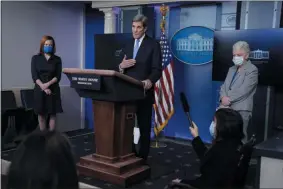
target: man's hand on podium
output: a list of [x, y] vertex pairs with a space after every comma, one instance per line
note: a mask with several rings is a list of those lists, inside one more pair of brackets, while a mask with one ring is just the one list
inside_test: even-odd
[[142, 82], [144, 86], [145, 89], [147, 90], [151, 88], [152, 87], [152, 83], [148, 78], [147, 80], [143, 80]]
[[122, 63], [120, 63], [119, 68], [122, 69], [128, 68], [134, 66], [136, 62], [136, 60], [132, 59], [128, 59], [127, 61], [127, 56], [125, 55], [123, 59]]

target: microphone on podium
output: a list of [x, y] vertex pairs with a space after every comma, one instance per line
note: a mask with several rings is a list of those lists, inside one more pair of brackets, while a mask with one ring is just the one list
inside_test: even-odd
[[182, 91], [180, 94], [180, 98], [183, 108], [184, 111], [186, 115], [187, 116], [190, 123], [190, 126], [193, 127], [193, 125], [190, 114], [190, 107], [188, 103], [187, 99], [184, 93]]

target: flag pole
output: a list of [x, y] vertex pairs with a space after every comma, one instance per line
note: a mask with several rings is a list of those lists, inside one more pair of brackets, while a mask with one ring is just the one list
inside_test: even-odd
[[[156, 130], [155, 135], [155, 139], [156, 140], [152, 141], [151, 146], [153, 148], [164, 148], [168, 146], [163, 142], [160, 142], [159, 139], [159, 133], [162, 131], [159, 131], [156, 122], [154, 125], [154, 129]], [[160, 12], [162, 16], [160, 24], [160, 26], [162, 34], [166, 33], [165, 32], [166, 16], [168, 10], [168, 6], [165, 5], [165, 4], [162, 4], [161, 8], [160, 6]], [[160, 96], [160, 85], [157, 87], [159, 88], [158, 93], [159, 93], [158, 96]]]

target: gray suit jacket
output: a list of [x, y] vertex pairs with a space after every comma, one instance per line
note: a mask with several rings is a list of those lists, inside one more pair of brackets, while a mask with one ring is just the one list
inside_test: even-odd
[[257, 86], [258, 82], [258, 71], [257, 67], [253, 65], [250, 61], [248, 61], [241, 67], [233, 82], [231, 83], [233, 76], [237, 69], [237, 67], [235, 66], [230, 67], [224, 83], [221, 87], [220, 94], [220, 100], [225, 96], [229, 97], [231, 101], [231, 103], [230, 107], [235, 110], [240, 111], [248, 111], [252, 112], [253, 106], [253, 97], [256, 91]]

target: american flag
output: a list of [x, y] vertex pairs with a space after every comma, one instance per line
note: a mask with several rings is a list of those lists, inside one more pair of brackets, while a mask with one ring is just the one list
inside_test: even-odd
[[173, 60], [172, 55], [170, 51], [169, 44], [166, 36], [164, 32], [162, 32], [160, 43], [162, 55], [162, 68], [163, 66], [162, 74], [161, 78], [155, 83], [154, 90], [155, 99], [154, 110], [154, 120], [155, 118], [154, 125], [155, 125], [154, 130], [155, 134], [158, 135], [160, 131], [162, 131], [174, 113], [174, 88], [173, 65]]

